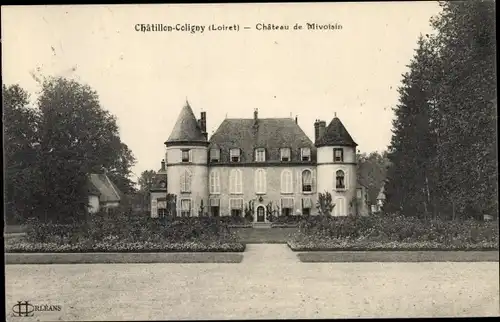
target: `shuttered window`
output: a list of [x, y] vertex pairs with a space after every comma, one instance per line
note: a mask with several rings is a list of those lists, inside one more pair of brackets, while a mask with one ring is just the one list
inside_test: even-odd
[[230, 149], [230, 161], [233, 162], [240, 162], [241, 160], [241, 155], [240, 157], [241, 152], [239, 148], [232, 148], [234, 149]]
[[180, 180], [180, 184], [181, 192], [185, 193], [189, 193], [191, 190], [191, 173], [187, 170], [181, 175]]
[[281, 193], [293, 193], [293, 183], [292, 172], [289, 170], [283, 170], [281, 174]]
[[265, 162], [266, 160], [266, 152], [264, 148], [259, 148], [255, 149], [255, 161], [258, 162]]
[[255, 173], [255, 187], [256, 193], [261, 194], [265, 194], [266, 192], [266, 173], [264, 169], [257, 169]]
[[192, 205], [191, 204], [191, 199], [181, 199], [181, 216], [184, 217], [189, 217], [191, 214]]
[[213, 170], [210, 175], [209, 181], [210, 191], [211, 194], [220, 194], [220, 175], [219, 171], [215, 170]]
[[230, 193], [235, 194], [241, 194], [242, 192], [242, 171], [239, 169], [232, 169], [230, 173], [229, 179], [230, 179], [229, 185], [230, 189]]
[[311, 152], [310, 148], [302, 148], [301, 151], [301, 160], [304, 161], [310, 161], [311, 159]]
[[281, 161], [288, 162], [286, 161], [291, 161], [291, 149], [289, 148], [282, 148], [280, 149]]
[[210, 152], [210, 162], [219, 162], [220, 160], [220, 149], [211, 149]]

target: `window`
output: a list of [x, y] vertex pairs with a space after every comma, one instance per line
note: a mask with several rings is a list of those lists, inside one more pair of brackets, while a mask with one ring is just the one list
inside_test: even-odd
[[341, 148], [334, 148], [334, 162], [343, 162], [343, 149]]
[[346, 215], [345, 202], [345, 198], [343, 197], [337, 197], [335, 201], [335, 203], [334, 212], [336, 216], [344, 216]]
[[212, 198], [214, 199], [210, 199], [210, 212], [211, 216], [216, 217], [220, 216], [220, 199], [216, 198]]
[[266, 158], [265, 157], [265, 149], [263, 148], [258, 148], [256, 149], [255, 150], [255, 161], [258, 162], [265, 162]]
[[189, 199], [181, 199], [181, 216], [184, 217], [189, 217], [191, 214], [191, 200]]
[[302, 201], [302, 214], [308, 216], [306, 215], [310, 215], [312, 206], [312, 202], [311, 198], [303, 198]]
[[182, 162], [190, 162], [190, 150], [183, 150], [181, 151], [182, 155]]
[[281, 161], [286, 162], [291, 161], [291, 149], [289, 148], [282, 148], [280, 149]]
[[210, 162], [219, 162], [220, 160], [220, 149], [211, 149], [210, 152]]
[[362, 198], [362, 189], [357, 189], [357, 198], [360, 199]]
[[304, 170], [302, 173], [302, 192], [312, 192], [312, 171], [310, 170]]
[[283, 170], [281, 174], [281, 193], [293, 193], [292, 174], [293, 173], [289, 170]]
[[282, 198], [281, 201], [281, 205], [282, 215], [288, 216], [292, 215], [294, 206], [294, 199], [292, 198]]
[[181, 175], [180, 182], [181, 192], [185, 193], [189, 193], [191, 190], [191, 173], [187, 170]]
[[166, 216], [167, 214], [167, 212], [165, 208], [158, 208], [158, 216], [161, 218]]
[[241, 152], [240, 149], [236, 148], [232, 149], [230, 149], [230, 161], [233, 162], [240, 162], [240, 156]]
[[218, 171], [214, 170], [210, 173], [209, 181], [210, 193], [211, 194], [220, 194], [220, 175]]
[[342, 170], [338, 170], [337, 172], [336, 170], [336, 189], [345, 189], [345, 175], [343, 171]]
[[266, 192], [266, 174], [264, 170], [262, 169], [257, 169], [255, 175], [255, 189], [257, 194], [265, 194]]
[[302, 148], [301, 151], [301, 160], [304, 161], [311, 161], [311, 152], [310, 148]]
[[237, 198], [239, 199], [230, 199], [230, 208], [231, 216], [234, 216], [241, 217], [243, 213], [243, 199]]
[[238, 169], [232, 169], [230, 173], [230, 180], [229, 185], [230, 189], [230, 193], [235, 194], [241, 194], [242, 192], [242, 171]]

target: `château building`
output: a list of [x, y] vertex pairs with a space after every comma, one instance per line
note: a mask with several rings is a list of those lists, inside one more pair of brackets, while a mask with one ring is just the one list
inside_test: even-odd
[[329, 192], [335, 205], [332, 216], [360, 215], [368, 215], [368, 206], [366, 200], [366, 188], [357, 182], [356, 144], [340, 120], [335, 116], [327, 126], [326, 121], [318, 120], [314, 123], [315, 136], [313, 142], [298, 125], [297, 118], [260, 118], [256, 109], [252, 118], [226, 118], [209, 139], [207, 133], [207, 113], [202, 111], [200, 119], [196, 118], [190, 105], [186, 102], [165, 145], [166, 154], [157, 178], [155, 187], [151, 190], [151, 216], [156, 217], [167, 212], [167, 191], [176, 197], [175, 210], [179, 216], [197, 216], [201, 213], [213, 216], [246, 215], [251, 211], [254, 222], [267, 222], [266, 210], [269, 206], [284, 215], [317, 214], [316, 205], [319, 193]]

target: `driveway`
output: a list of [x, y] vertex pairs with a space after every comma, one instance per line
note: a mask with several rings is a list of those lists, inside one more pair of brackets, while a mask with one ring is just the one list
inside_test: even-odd
[[7, 312], [12, 312], [12, 306], [18, 301], [28, 300], [35, 304], [62, 305], [62, 310], [58, 312], [36, 312], [33, 318], [8, 318], [12, 321], [31, 320], [119, 320], [182, 319], [340, 318], [353, 317], [433, 317], [456, 316], [496, 316], [500, 314], [499, 303], [499, 271], [498, 262], [441, 263], [300, 263], [296, 256], [286, 245], [274, 244], [247, 245], [243, 262], [239, 264], [90, 264], [56, 265], [6, 265], [6, 292]]

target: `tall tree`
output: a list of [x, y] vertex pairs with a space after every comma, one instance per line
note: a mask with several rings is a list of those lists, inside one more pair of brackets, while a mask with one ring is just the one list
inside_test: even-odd
[[[38, 199], [44, 217], [59, 221], [83, 219], [86, 213], [87, 199], [88, 177], [89, 173], [101, 173], [107, 170], [115, 180], [121, 178], [127, 179], [133, 161], [133, 157], [129, 149], [121, 142], [115, 117], [101, 107], [97, 93], [87, 85], [83, 85], [71, 80], [60, 78], [45, 78], [42, 84], [42, 90], [38, 100], [38, 105], [41, 115], [41, 120], [39, 129], [41, 140], [41, 161], [40, 159], [42, 189]], [[128, 183], [126, 182], [118, 183], [124, 186]]]
[[34, 179], [38, 174], [37, 150], [39, 140], [37, 130], [37, 125], [39, 121], [39, 115], [36, 109], [29, 107], [29, 96], [27, 92], [18, 85], [7, 86], [3, 85], [2, 90], [3, 121], [4, 127], [5, 196], [6, 206], [6, 215], [7, 222], [18, 222], [33, 210], [33, 201], [32, 196], [37, 187]]
[[437, 71], [441, 76], [438, 92], [437, 110], [440, 117], [437, 130], [439, 138], [437, 160], [440, 170], [440, 189], [443, 193], [442, 202], [457, 215], [468, 217], [485, 213], [498, 215], [497, 183], [498, 179], [496, 133], [496, 86], [495, 3], [490, 1], [441, 2], [442, 13], [431, 22], [437, 31], [434, 42], [439, 54], [440, 67]]
[[405, 215], [412, 216], [428, 217], [431, 215], [432, 197], [434, 190], [433, 173], [435, 169], [432, 161], [435, 155], [435, 136], [432, 126], [432, 103], [435, 99], [433, 88], [435, 80], [431, 71], [433, 67], [434, 53], [428, 41], [420, 37], [414, 58], [409, 65], [410, 71], [403, 76], [402, 86], [398, 89], [400, 96], [399, 103], [394, 110], [396, 115], [393, 125], [393, 132], [388, 157], [391, 165], [388, 170], [387, 177], [385, 210], [391, 212], [399, 212]]

